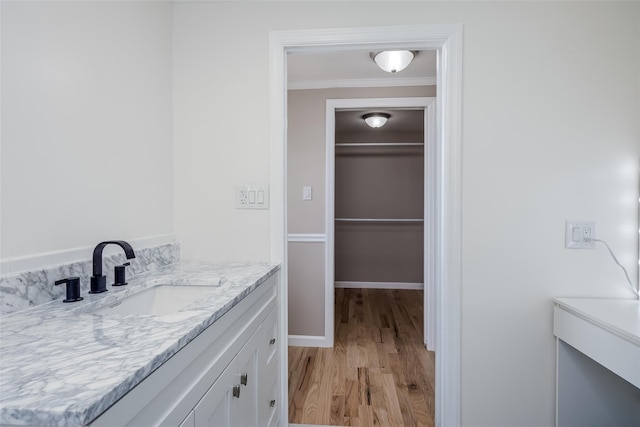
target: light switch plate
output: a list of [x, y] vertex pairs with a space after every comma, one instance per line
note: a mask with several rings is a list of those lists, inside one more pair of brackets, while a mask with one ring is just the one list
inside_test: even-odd
[[310, 186], [303, 186], [303, 199], [304, 201], [308, 201], [312, 200], [312, 187]]
[[595, 228], [595, 221], [565, 221], [565, 247], [569, 249], [593, 249], [595, 246], [595, 242], [586, 240], [587, 238], [596, 239]]
[[269, 187], [265, 185], [241, 185], [236, 187], [236, 209], [269, 209]]

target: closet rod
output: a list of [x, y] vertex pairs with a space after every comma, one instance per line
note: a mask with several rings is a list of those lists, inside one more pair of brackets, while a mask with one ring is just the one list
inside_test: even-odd
[[336, 143], [335, 146], [338, 147], [361, 147], [383, 146], [424, 146], [424, 143], [414, 143], [406, 142], [404, 143]]
[[401, 219], [373, 218], [335, 218], [335, 221], [348, 222], [423, 222], [423, 219], [409, 219], [405, 218]]

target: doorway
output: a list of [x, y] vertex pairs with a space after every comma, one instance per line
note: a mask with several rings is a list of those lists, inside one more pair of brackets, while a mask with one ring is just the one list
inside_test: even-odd
[[[436, 148], [435, 97], [408, 97], [404, 98], [379, 98], [333, 99], [327, 100], [326, 113], [326, 227], [326, 253], [325, 257], [327, 277], [325, 281], [325, 339], [332, 347], [334, 338], [334, 286], [358, 286], [358, 282], [370, 282], [369, 286], [400, 289], [423, 288], [423, 341], [428, 350], [435, 351], [437, 338], [436, 331], [435, 277], [434, 272], [437, 259], [435, 250], [436, 222]], [[383, 151], [367, 158], [377, 160], [377, 167], [395, 164], [398, 169], [393, 173], [405, 172], [404, 180], [397, 180], [396, 184], [400, 186], [411, 186], [417, 176], [421, 180], [419, 194], [413, 194], [387, 187], [388, 197], [372, 197], [378, 200], [377, 209], [400, 213], [393, 218], [382, 218], [378, 212], [371, 215], [363, 213], [362, 218], [341, 218], [340, 211], [345, 211], [341, 205], [348, 199], [356, 198], [354, 209], [345, 210], [356, 212], [367, 206], [377, 207], [354, 194], [344, 194], [336, 188], [336, 176], [343, 168], [336, 168], [336, 154], [345, 150], [351, 151], [350, 159], [354, 159], [353, 150], [361, 150], [364, 148]], [[397, 135], [395, 143], [387, 144], [381, 139], [367, 146], [350, 143], [336, 145], [336, 113], [359, 109], [394, 111], [396, 120], [409, 120], [418, 113], [419, 135]], [[409, 251], [406, 259], [417, 252], [422, 254], [413, 266], [414, 274], [404, 274], [383, 259], [396, 256], [396, 262], [402, 262], [402, 255], [374, 250], [373, 259], [379, 258], [378, 263], [386, 264], [388, 268], [373, 275], [344, 268], [339, 263], [336, 273], [336, 243], [345, 239], [337, 239], [336, 228], [345, 232], [349, 229], [369, 241], [366, 246], [375, 241], [380, 245], [381, 233], [361, 233], [363, 224], [370, 230], [372, 225], [395, 241], [396, 250]], [[358, 261], [357, 252], [367, 251], [367, 247], [351, 248], [351, 265]], [[363, 183], [372, 194], [378, 190], [371, 188], [371, 180], [364, 177]], [[407, 175], [407, 167], [420, 166], [417, 174]], [[374, 280], [344, 280], [348, 278], [368, 277]], [[381, 156], [387, 156], [390, 161], [379, 163]], [[391, 199], [397, 200], [385, 209], [384, 205]], [[405, 194], [403, 198], [392, 197], [392, 193]], [[375, 268], [370, 266], [360, 266], [360, 270]], [[416, 225], [422, 236], [416, 236]], [[400, 158], [405, 158], [405, 162], [397, 163]], [[417, 284], [415, 278], [421, 276], [421, 280]], [[391, 150], [402, 150], [394, 155]], [[404, 262], [402, 268], [411, 267]], [[409, 129], [406, 123], [400, 128]], [[348, 235], [339, 232], [337, 237]], [[420, 247], [410, 250], [417, 243]], [[398, 280], [392, 280], [395, 274]], [[355, 119], [351, 112], [351, 120]]]
[[[415, 425], [434, 426], [434, 353], [426, 350], [424, 303], [432, 302], [423, 289], [428, 270], [426, 244], [432, 233], [425, 227], [424, 218], [431, 218], [426, 189], [431, 183], [426, 181], [425, 151], [433, 152], [433, 106], [436, 98], [327, 99], [326, 153], [327, 201], [326, 213], [328, 233], [326, 238], [330, 275], [327, 281], [326, 332], [330, 330], [331, 348], [319, 348], [310, 344], [289, 348], [289, 421], [293, 423], [332, 425]], [[388, 121], [382, 128], [372, 129], [361, 118], [372, 111], [388, 115]], [[298, 292], [301, 277], [292, 277], [289, 283], [293, 305], [308, 304]], [[298, 125], [291, 122], [290, 148], [300, 143]], [[289, 261], [289, 270], [296, 270], [301, 259], [296, 253]], [[414, 94], [435, 92], [434, 87], [410, 88]], [[302, 109], [297, 97], [290, 97], [290, 109]], [[294, 309], [291, 324], [296, 325], [301, 319]], [[297, 163], [295, 156], [288, 163]], [[302, 118], [294, 115], [291, 120]]]
[[[435, 285], [436, 347], [440, 355], [436, 361], [436, 395], [435, 426], [460, 426], [460, 318], [461, 252], [460, 237], [461, 223], [461, 108], [462, 56], [462, 25], [448, 25], [436, 25], [289, 31], [279, 31], [270, 33], [271, 153], [270, 159], [272, 212], [271, 228], [272, 260], [281, 263], [286, 272], [288, 257], [287, 242], [286, 187], [287, 105], [286, 60], [287, 54], [296, 51], [325, 52], [361, 49], [366, 46], [372, 50], [401, 48], [421, 50], [435, 49], [438, 53], [438, 99], [436, 105], [436, 196], [435, 241], [436, 262], [434, 267]], [[281, 306], [279, 324], [281, 336], [288, 336], [287, 306], [288, 302], [287, 279], [285, 276], [280, 291]], [[280, 425], [286, 426], [287, 390], [281, 386], [280, 413]], [[281, 362], [281, 385], [287, 382], [287, 357], [283, 356]], [[281, 354], [287, 355], [286, 341], [281, 346]]]

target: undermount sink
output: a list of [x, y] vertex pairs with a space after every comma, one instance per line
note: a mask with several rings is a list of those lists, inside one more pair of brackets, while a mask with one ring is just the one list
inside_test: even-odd
[[127, 297], [94, 311], [94, 314], [143, 315], [163, 315], [175, 313], [213, 292], [216, 289], [210, 286], [168, 285], [157, 285]]

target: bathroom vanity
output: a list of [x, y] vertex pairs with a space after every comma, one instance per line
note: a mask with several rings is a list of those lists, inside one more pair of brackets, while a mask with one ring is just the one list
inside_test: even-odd
[[554, 334], [556, 338], [556, 426], [561, 427], [597, 427], [604, 426], [635, 427], [640, 426], [640, 300], [611, 299], [557, 298], [554, 302]]
[[[2, 317], [0, 335], [0, 425], [107, 426], [275, 426], [279, 423], [280, 359], [278, 329], [279, 306], [278, 302], [279, 266], [267, 263], [237, 264], [212, 264], [180, 262], [131, 279], [129, 288], [97, 295], [87, 295], [81, 303], [65, 304], [55, 301]], [[187, 287], [199, 286], [208, 288], [205, 294], [178, 311], [160, 315], [109, 313], [108, 307], [115, 307], [127, 298], [160, 284]]]

